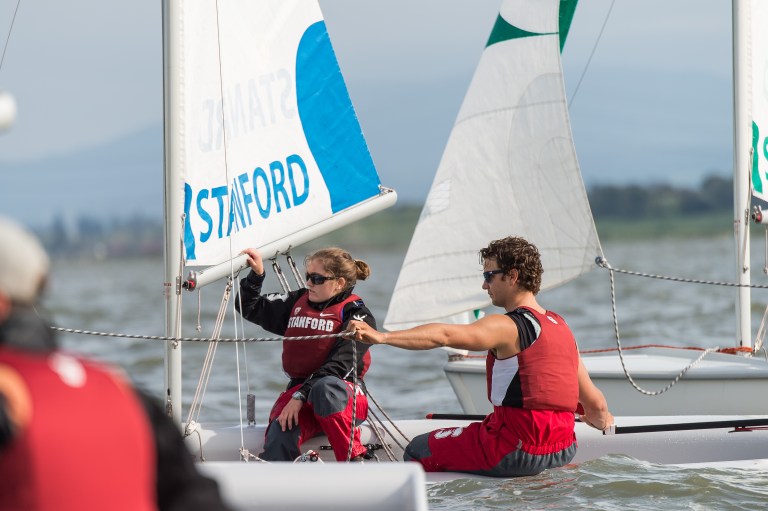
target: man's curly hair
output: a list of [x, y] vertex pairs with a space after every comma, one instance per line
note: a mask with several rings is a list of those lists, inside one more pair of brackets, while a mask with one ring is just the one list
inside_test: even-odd
[[499, 267], [507, 274], [513, 269], [518, 270], [519, 277], [518, 282], [520, 286], [536, 295], [540, 291], [543, 268], [540, 253], [536, 247], [523, 238], [510, 236], [499, 240], [492, 241], [488, 246], [479, 251], [481, 265], [489, 258], [495, 259]]

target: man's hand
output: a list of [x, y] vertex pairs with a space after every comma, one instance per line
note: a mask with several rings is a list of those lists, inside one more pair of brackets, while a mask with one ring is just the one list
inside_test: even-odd
[[348, 324], [347, 328], [344, 332], [354, 334], [353, 340], [369, 344], [385, 344], [386, 334], [379, 332], [366, 323], [361, 321], [351, 320]]
[[594, 428], [599, 430], [604, 431], [611, 427], [614, 423], [614, 418], [611, 413], [606, 411], [605, 413], [600, 413], [590, 418], [585, 414], [579, 416], [580, 421]]

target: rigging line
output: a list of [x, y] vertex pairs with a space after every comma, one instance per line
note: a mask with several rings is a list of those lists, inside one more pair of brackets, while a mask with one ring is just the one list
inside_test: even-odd
[[679, 374], [665, 387], [657, 391], [649, 391], [642, 388], [638, 385], [629, 373], [626, 367], [620, 339], [617, 315], [615, 285], [614, 272], [610, 269], [611, 298], [614, 327], [615, 336], [620, 360], [624, 374], [631, 385], [639, 392], [645, 395], [652, 396], [657, 396], [664, 393], [673, 387], [688, 371], [694, 367], [707, 355], [720, 349], [719, 347], [707, 349], [696, 359], [690, 363], [687, 367], [683, 368]]
[[[226, 124], [225, 98], [223, 88], [223, 73], [220, 28], [220, 18], [219, 1], [217, 0], [215, 5], [216, 7], [216, 27], [219, 80], [219, 90], [221, 97], [221, 116], [223, 143], [223, 151], [225, 179], [229, 187], [228, 146], [228, 134]], [[240, 424], [241, 446], [244, 446], [243, 420], [241, 380], [240, 373], [240, 351], [239, 344], [236, 348], [236, 356], [237, 378]], [[230, 277], [229, 285], [231, 290], [231, 285], [235, 278], [234, 268], [232, 255], [233, 251], [233, 245], [232, 236], [228, 236], [229, 247]], [[238, 334], [237, 319], [234, 313], [234, 302], [233, 304], [233, 320], [235, 335], [236, 338]], [[245, 346], [243, 346], [244, 358], [247, 367], [247, 358], [245, 354]], [[232, 207], [232, 198], [230, 195], [230, 210]]]
[[570, 110], [584, 78], [590, 66], [593, 57], [595, 53], [613, 9], [616, 0], [613, 0], [609, 8], [604, 20], [597, 38], [589, 56], [586, 64], [568, 103], [568, 109]]
[[[237, 379], [236, 377], [237, 385], [238, 405], [240, 428], [239, 427], [241, 445], [240, 446], [241, 450], [245, 448], [243, 409], [243, 395], [241, 386], [240, 367], [241, 364], [240, 359], [240, 350], [241, 346], [240, 343], [236, 343], [235, 346], [237, 374]], [[243, 352], [245, 349], [244, 344], [243, 346]]]
[[411, 439], [401, 430], [399, 428], [395, 422], [387, 413], [384, 409], [376, 400], [371, 394], [370, 389], [366, 388], [366, 392], [368, 397], [381, 412], [384, 416], [393, 426], [396, 431], [409, 443]]
[[[216, 26], [218, 65], [219, 91], [221, 98], [221, 114], [220, 118], [222, 130], [224, 169], [225, 177], [228, 187], [230, 181], [229, 177], [228, 156], [228, 132], [226, 124], [226, 119], [225, 98], [223, 88], [223, 73], [220, 28], [219, 1], [216, 1]], [[228, 236], [230, 272], [230, 278], [234, 281], [235, 274], [233, 262], [233, 245], [232, 236]], [[230, 197], [229, 201], [230, 211], [232, 211], [232, 198]], [[235, 332], [237, 332], [237, 326], [235, 321]]]
[[[181, 336], [182, 326], [182, 295], [176, 285], [172, 281], [172, 292], [176, 293], [176, 306], [174, 322], [174, 328], [175, 338], [172, 338], [174, 348], [178, 347], [178, 341], [175, 339]], [[184, 245], [183, 234], [179, 236], [180, 253], [177, 277], [178, 279], [183, 275], [184, 269], [184, 260], [183, 255]], [[185, 233], [186, 214], [181, 214], [181, 226], [180, 233]]]
[[[213, 361], [219, 343], [214, 341], [209, 345], [194, 398], [190, 407], [189, 418], [199, 423], [199, 417], [207, 388], [212, 373]], [[224, 322], [227, 307], [231, 294], [232, 285], [230, 280], [223, 295], [214, 325], [214, 329], [212, 335], [214, 339], [220, 337]]]
[[177, 295], [174, 323], [174, 332], [177, 338], [181, 336], [182, 318], [182, 295], [176, 285], [174, 285], [177, 281], [184, 273], [185, 263], [183, 255], [184, 253], [184, 244], [183, 233], [185, 232], [186, 214], [182, 213], [180, 220], [181, 224], [180, 226], [179, 247], [179, 254], [178, 269], [176, 282], [172, 282], [173, 290]]
[[[218, 0], [216, 3], [216, 16], [217, 38], [218, 69], [219, 71], [219, 89], [221, 97], [221, 115], [220, 119], [222, 124], [223, 146], [224, 165], [225, 175], [228, 184], [229, 182], [228, 169], [227, 134], [225, 119], [224, 97], [223, 86], [222, 58], [220, 38], [219, 5]], [[230, 245], [231, 243], [231, 236], [230, 238]]]
[[601, 268], [607, 269], [611, 272], [621, 273], [629, 275], [651, 278], [670, 281], [686, 283], [701, 284], [729, 287], [747, 287], [757, 289], [768, 289], [768, 285], [750, 284], [744, 284], [716, 281], [707, 281], [701, 280], [667, 276], [647, 273], [621, 269], [612, 267], [604, 257], [599, 256], [595, 260], [596, 265]]
[[370, 428], [371, 428], [374, 434], [380, 443], [382, 447], [390, 461], [394, 462], [398, 461], [396, 457], [390, 446], [387, 444], [386, 439], [383, 434], [378, 428], [376, 424], [377, 420], [368, 420]]
[[352, 365], [353, 384], [352, 393], [352, 412], [350, 436], [346, 461], [350, 461], [353, 449], [355, 428], [356, 428], [356, 422], [357, 386], [358, 381], [357, 374], [357, 350], [356, 341], [352, 341], [353, 358]]
[[[218, 344], [217, 342], [212, 342], [209, 346], [206, 354], [195, 394], [192, 400], [190, 407], [188, 423], [192, 421], [198, 422], [199, 416], [202, 409], [202, 404], [209, 380], [211, 374], [213, 361]], [[220, 335], [222, 322], [221, 318], [222, 310], [226, 305], [223, 299], [218, 312], [212, 336], [214, 339]]]
[[392, 462], [396, 462], [398, 461], [390, 445], [387, 445], [386, 438], [376, 425], [376, 420], [369, 420], [369, 424], [375, 436], [378, 440], [388, 459]]
[[291, 291], [290, 285], [277, 260], [277, 255], [270, 259], [272, 263], [272, 268], [277, 278], [280, 283], [284, 293], [287, 293]]
[[[216, 7], [216, 26], [218, 65], [219, 91], [221, 98], [221, 114], [220, 119], [222, 128], [223, 146], [224, 170], [227, 186], [229, 186], [228, 161], [228, 142], [225, 111], [223, 85], [222, 57], [220, 35], [219, 1], [217, 0], [215, 5]], [[233, 259], [233, 243], [231, 234], [228, 238], [229, 252], [230, 278], [233, 282], [235, 277]], [[230, 211], [232, 211], [232, 200], [230, 196], [229, 203]], [[235, 320], [235, 333], [237, 337], [237, 324]]]
[[17, 13], [18, 12], [21, 0], [18, 0], [11, 22], [5, 44], [3, 50], [2, 56], [0, 59], [0, 71], [1, 71], [9, 44], [10, 39], [11, 35], [14, 25]]
[[[290, 248], [288, 254], [286, 255], [286, 259], [297, 283], [298, 289], [306, 288], [306, 282], [302, 280], [302, 277], [296, 266], [296, 264], [290, 253]], [[768, 233], [768, 227], [767, 230]]]
[[[374, 419], [378, 422], [381, 427], [392, 440], [401, 450], [405, 451], [406, 446], [404, 446], [390, 430], [384, 422], [373, 410], [369, 410], [369, 414], [373, 415]], [[406, 442], [409, 442], [409, 438], [405, 437]], [[384, 439], [382, 439], [382, 445], [386, 444], [385, 443]]]
[[752, 352], [756, 353], [762, 349], [766, 332], [766, 321], [768, 318], [768, 305], [765, 310], [758, 329], [755, 339], [754, 347]]
[[131, 334], [123, 334], [111, 332], [102, 332], [51, 326], [52, 330], [61, 332], [85, 335], [90, 335], [119, 338], [165, 341], [192, 342], [212, 342], [227, 343], [250, 342], [304, 341], [308, 341], [339, 337], [352, 339], [354, 334], [350, 333], [322, 334], [306, 336], [276, 337], [226, 338], [188, 337], [158, 336]]
[[[405, 451], [405, 447], [396, 440], [386, 428], [381, 418], [369, 407], [369, 414], [374, 418], [368, 420], [370, 426], [379, 440], [390, 461], [398, 461], [391, 446], [387, 443], [386, 438], [382, 431], [384, 431], [392, 437], [393, 441]], [[407, 444], [411, 441], [395, 426], [397, 430], [403, 437]], [[386, 412], [377, 405], [376, 405], [385, 416]], [[370, 399], [370, 393], [366, 387], [366, 393]], [[381, 426], [381, 430], [377, 427], [377, 423]]]
[[[244, 362], [246, 382], [246, 392], [250, 394], [250, 382], [248, 366], [247, 359], [247, 353], [244, 352], [244, 356], [245, 360]], [[239, 322], [240, 327], [240, 331], [244, 333], [245, 329], [244, 324], [244, 319], [242, 314], [235, 314], [236, 310], [232, 313], [234, 314], [236, 323]], [[242, 312], [242, 298], [239, 292], [236, 294], [237, 300], [233, 302], [233, 308], [237, 309], [234, 305], [239, 303], [239, 307]], [[235, 282], [239, 287], [239, 282], [238, 280], [240, 271], [235, 274]], [[235, 331], [236, 335], [238, 331], [236, 327]]]
[[[737, 217], [734, 221], [734, 227], [738, 233], [740, 232], [742, 237], [741, 260], [739, 261], [741, 264], [741, 273], [743, 274], [748, 272], [750, 268], [747, 266], [746, 261], [749, 256], [747, 253], [747, 247], [750, 235], [750, 214], [749, 205], [752, 193], [751, 181], [752, 169], [752, 151], [750, 148], [749, 155], [750, 153], [747, 175], [747, 185], [745, 190], [747, 209], [741, 213], [743, 214], [740, 221]], [[738, 229], [737, 222], [739, 222], [743, 221], [743, 229]]]

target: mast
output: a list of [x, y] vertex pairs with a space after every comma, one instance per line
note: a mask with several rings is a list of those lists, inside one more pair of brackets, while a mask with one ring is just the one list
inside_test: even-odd
[[[182, 0], [164, 0], [162, 9], [163, 25], [163, 80], [164, 102], [164, 256], [165, 266], [164, 290], [166, 310], [166, 337], [180, 337], [180, 322], [176, 315], [180, 305], [180, 264], [182, 255], [181, 244], [182, 227], [180, 213], [184, 211], [183, 196], [182, 191], [180, 138], [183, 132], [177, 124], [181, 111], [178, 94], [172, 93], [180, 82], [181, 64], [181, 16]], [[165, 397], [173, 419], [178, 425], [181, 421], [181, 343], [171, 341], [167, 341], [165, 355]]]
[[737, 273], [739, 286], [736, 305], [737, 319], [736, 340], [739, 347], [751, 347], [751, 317], [750, 262], [749, 215], [751, 191], [749, 164], [751, 141], [751, 71], [749, 45], [750, 40], [749, 0], [732, 0], [733, 71], [733, 105], [734, 117], [733, 121], [734, 137], [733, 145], [734, 163], [734, 230], [736, 247]]

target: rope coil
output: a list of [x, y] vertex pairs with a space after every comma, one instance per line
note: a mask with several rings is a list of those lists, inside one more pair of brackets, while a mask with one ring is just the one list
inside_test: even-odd
[[[598, 266], [602, 268], [608, 269], [610, 277], [612, 313], [613, 317], [615, 337], [620, 361], [625, 377], [633, 387], [639, 392], [645, 395], [652, 396], [657, 396], [662, 394], [669, 390], [691, 369], [698, 365], [705, 356], [713, 352], [719, 351], [720, 347], [705, 349], [702, 354], [681, 370], [679, 374], [667, 385], [661, 389], [656, 391], [649, 391], [640, 387], [628, 372], [623, 355], [623, 349], [621, 345], [617, 315], [616, 301], [615, 280], [614, 272], [678, 282], [683, 282], [736, 287], [746, 287], [745, 285], [710, 281], [704, 281], [656, 275], [617, 269], [613, 268], [604, 257], [597, 257], [595, 261]], [[755, 287], [768, 288], [768, 286], [748, 286]]]

